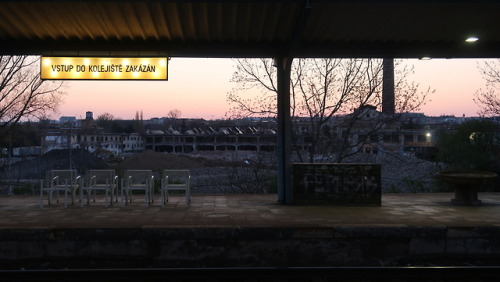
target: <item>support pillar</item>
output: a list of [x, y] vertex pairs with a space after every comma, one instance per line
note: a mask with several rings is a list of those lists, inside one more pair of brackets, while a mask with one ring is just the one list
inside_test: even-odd
[[292, 58], [280, 57], [275, 59], [275, 65], [277, 69], [278, 93], [277, 101], [278, 113], [277, 117], [278, 123], [278, 142], [277, 151], [278, 162], [277, 166], [278, 176], [278, 203], [288, 205], [293, 204], [292, 174], [291, 153], [291, 134], [292, 126], [290, 112], [290, 78]]

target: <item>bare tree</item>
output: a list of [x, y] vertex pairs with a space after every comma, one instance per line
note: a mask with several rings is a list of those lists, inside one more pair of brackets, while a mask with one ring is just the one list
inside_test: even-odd
[[138, 133], [143, 131], [144, 129], [143, 113], [142, 109], [139, 113], [139, 111], [136, 111], [135, 117], [133, 121], [133, 124], [134, 132]]
[[112, 130], [114, 119], [115, 119], [113, 115], [109, 113], [105, 112], [106, 113], [100, 114], [97, 118], [97, 122], [98, 126], [102, 128], [107, 132], [111, 132]]
[[167, 117], [170, 118], [175, 119], [180, 118], [182, 113], [181, 111], [177, 109], [172, 109], [174, 110], [170, 110], [167, 114]]
[[114, 116], [111, 114], [106, 112], [102, 114], [97, 117], [97, 120], [100, 121], [110, 121], [114, 120]]
[[[301, 138], [307, 137], [310, 144], [307, 149], [308, 161], [313, 162], [318, 153], [322, 156], [322, 160], [334, 158], [337, 163], [357, 151], [353, 148], [361, 148], [360, 142], [377, 142], [368, 138], [354, 142], [350, 137], [353, 130], [366, 129], [366, 136], [373, 136], [377, 130], [394, 121], [396, 115], [383, 115], [371, 116], [367, 108], [381, 109], [382, 101], [382, 59], [337, 59], [327, 58], [325, 59], [295, 59], [292, 65], [290, 92], [291, 92], [291, 116], [296, 127], [293, 138], [296, 145], [301, 143]], [[237, 69], [232, 78], [237, 85], [227, 96], [228, 101], [234, 105], [229, 114], [234, 117], [251, 116], [276, 116], [276, 99], [277, 95], [276, 72], [271, 59], [236, 59]], [[407, 78], [412, 72], [413, 68], [403, 67], [396, 73], [395, 89], [396, 113], [413, 111], [419, 109], [431, 91], [418, 92], [418, 84], [408, 82]], [[298, 157], [301, 162], [305, 159], [298, 149]], [[399, 61], [395, 68], [400, 67]], [[261, 92], [255, 95], [256, 90]]]
[[481, 107], [481, 108], [478, 114], [486, 116], [491, 116], [500, 115], [500, 59], [492, 60], [486, 61], [482, 64], [478, 66], [483, 78], [486, 82], [486, 89], [484, 90], [481, 89], [475, 92], [474, 102]]
[[61, 100], [63, 82], [45, 81], [40, 79], [39, 62], [39, 57], [23, 56], [0, 56], [0, 130], [5, 132], [22, 119], [37, 118], [39, 119], [45, 117], [49, 112], [56, 112]]

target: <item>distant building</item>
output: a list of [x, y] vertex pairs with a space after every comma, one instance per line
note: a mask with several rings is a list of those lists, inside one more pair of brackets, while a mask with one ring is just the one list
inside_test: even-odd
[[61, 116], [59, 120], [60, 127], [68, 127], [79, 128], [80, 126], [80, 121], [75, 118], [77, 117], [69, 116]]
[[[106, 133], [94, 122], [92, 112], [87, 112], [85, 120], [77, 120], [73, 117], [61, 117], [59, 127], [48, 130], [43, 134], [41, 149], [42, 154], [54, 149], [84, 149], [90, 152], [117, 156], [125, 153], [149, 150], [173, 153], [190, 153], [200, 151], [252, 151], [273, 152], [277, 150], [276, 120], [271, 118], [252, 118], [209, 122], [197, 119], [185, 119], [157, 118], [145, 123], [150, 128], [143, 133]], [[356, 111], [361, 111], [361, 117], [354, 126], [349, 127], [349, 115], [333, 117], [325, 128], [325, 135], [322, 141], [332, 145], [347, 139], [351, 150], [368, 154], [405, 153], [414, 155], [421, 158], [431, 159], [437, 154], [437, 144], [440, 130], [450, 130], [463, 122], [465, 118], [448, 116], [436, 117], [428, 117], [419, 113], [406, 113], [391, 122], [378, 123], [385, 115], [372, 106], [364, 106]], [[294, 118], [294, 149], [308, 152], [313, 144], [312, 123], [310, 118]], [[321, 148], [316, 151], [321, 154]]]

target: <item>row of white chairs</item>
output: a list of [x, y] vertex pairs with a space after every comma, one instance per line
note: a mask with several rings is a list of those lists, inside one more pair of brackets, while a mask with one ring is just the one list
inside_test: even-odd
[[[121, 207], [132, 201], [132, 195], [134, 191], [142, 191], [144, 194], [144, 202], [146, 207], [153, 203], [154, 199], [154, 176], [152, 170], [125, 170], [121, 179], [120, 186], [115, 170], [89, 170], [84, 177], [80, 176], [76, 170], [51, 170], [47, 172], [46, 181], [42, 180], [40, 184], [40, 207], [43, 208], [44, 199], [44, 193], [47, 193], [48, 206], [52, 203], [53, 193], [57, 198], [57, 202], [59, 202], [59, 194], [64, 192], [64, 206], [66, 209], [68, 202], [68, 196], [71, 196], [71, 203], [74, 204], [78, 190], [80, 206], [84, 207], [84, 193], [87, 197], [87, 205], [90, 205], [90, 197], [95, 202], [97, 190], [105, 192], [105, 205], [110, 206], [118, 201], [118, 190], [120, 190], [121, 198], [120, 196]], [[178, 191], [184, 192], [185, 196], [186, 206], [190, 206], [191, 201], [190, 180], [191, 176], [189, 170], [162, 170], [160, 191], [161, 195], [160, 199], [162, 208], [168, 201], [169, 192]]]

